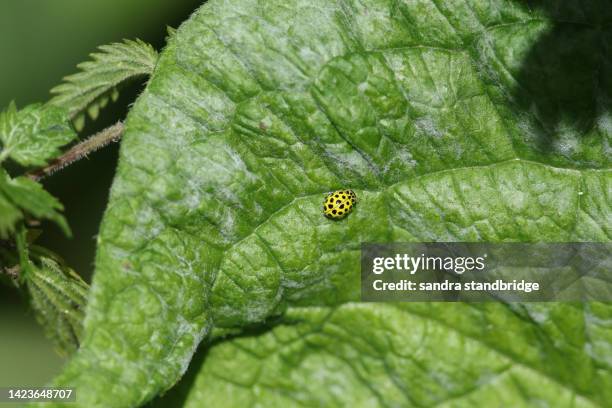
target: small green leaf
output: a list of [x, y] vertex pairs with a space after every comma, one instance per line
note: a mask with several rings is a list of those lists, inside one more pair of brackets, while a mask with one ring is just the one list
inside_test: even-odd
[[41, 257], [40, 261], [41, 265], [32, 266], [26, 280], [31, 300], [31, 304], [36, 314], [37, 319], [44, 328], [46, 333], [56, 344], [60, 351], [68, 354], [74, 351], [79, 347], [87, 295], [88, 285], [71, 269], [58, 263], [51, 258]]
[[17, 207], [12, 204], [4, 195], [0, 194], [0, 238], [7, 238], [9, 234], [14, 231], [15, 224], [22, 218], [22, 214]]
[[[0, 205], [3, 205], [7, 210], [0, 215], [0, 225], [4, 231], [10, 232], [15, 229], [9, 226], [9, 222], [14, 223], [28, 215], [41, 219], [47, 219], [53, 221], [63, 230], [66, 235], [70, 236], [70, 230], [66, 221], [61, 212], [63, 208], [62, 204], [54, 197], [50, 194], [38, 183], [25, 177], [12, 178], [2, 169], [0, 169]], [[20, 212], [17, 217], [15, 211]]]
[[107, 104], [109, 97], [114, 101], [118, 98], [117, 87], [129, 80], [150, 75], [156, 65], [158, 54], [150, 45], [140, 40], [125, 40], [121, 43], [115, 43], [99, 47], [100, 52], [91, 54], [92, 59], [76, 66], [82, 71], [64, 78], [64, 82], [50, 91], [55, 95], [49, 103], [68, 109], [70, 117], [75, 120], [75, 127], [80, 130], [83, 124], [83, 119], [78, 115], [86, 110], [93, 120], [97, 117], [100, 109]]
[[29, 105], [18, 111], [15, 104], [11, 103], [5, 111], [0, 114], [0, 140], [2, 144], [2, 150], [0, 150], [0, 162], [5, 158], [9, 157], [23, 166], [43, 166], [49, 160], [61, 154], [59, 148], [76, 139], [76, 134], [69, 123], [66, 110], [61, 107], [37, 104]]

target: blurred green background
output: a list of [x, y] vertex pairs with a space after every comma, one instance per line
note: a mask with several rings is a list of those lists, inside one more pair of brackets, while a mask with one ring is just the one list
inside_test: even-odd
[[[127, 38], [141, 38], [160, 50], [164, 46], [167, 26], [176, 27], [183, 21], [201, 4], [202, 0], [12, 0], [0, 2], [0, 109], [4, 109], [12, 99], [20, 106], [35, 102], [43, 102], [49, 99], [49, 89], [60, 82], [63, 76], [75, 72], [77, 63], [84, 61], [97, 46]], [[46, 228], [38, 243], [57, 252], [78, 272], [89, 281], [92, 271], [95, 252], [95, 236], [105, 207], [117, 160], [118, 145], [113, 145], [77, 163], [47, 179], [43, 184], [64, 203], [66, 216], [74, 236], [69, 240], [53, 227]], [[27, 304], [27, 299], [13, 288], [0, 285], [0, 386], [42, 386], [59, 372], [64, 361], [53, 349], [53, 345], [45, 338]], [[118, 102], [105, 109], [97, 121], [89, 123], [81, 134], [81, 138], [124, 117], [128, 107], [142, 89], [142, 84], [135, 84], [124, 89]]]

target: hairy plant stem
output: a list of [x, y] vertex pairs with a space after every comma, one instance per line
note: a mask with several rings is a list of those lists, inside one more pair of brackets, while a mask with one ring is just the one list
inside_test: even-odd
[[124, 126], [122, 122], [117, 123], [97, 133], [74, 146], [62, 155], [43, 168], [34, 170], [25, 174], [31, 179], [37, 181], [87, 156], [91, 153], [113, 142], [119, 141], [123, 134]]

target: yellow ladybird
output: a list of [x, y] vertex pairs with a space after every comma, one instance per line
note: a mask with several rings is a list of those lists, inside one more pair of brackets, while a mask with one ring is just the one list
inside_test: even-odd
[[357, 201], [355, 193], [352, 190], [347, 189], [343, 190], [339, 190], [329, 193], [325, 198], [323, 210], [326, 217], [333, 219], [341, 219], [350, 213]]

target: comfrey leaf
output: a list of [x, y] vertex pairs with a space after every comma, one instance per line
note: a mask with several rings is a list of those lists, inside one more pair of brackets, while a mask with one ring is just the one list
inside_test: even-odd
[[27, 106], [21, 110], [17, 110], [16, 105], [12, 102], [6, 110], [0, 113], [0, 140], [1, 144], [0, 157], [0, 163], [6, 158], [10, 158], [23, 166], [41, 166], [60, 154], [59, 148], [67, 144], [76, 138], [76, 134], [69, 123], [66, 110], [61, 107], [37, 104]]
[[[591, 390], [587, 383], [605, 378], [573, 347], [590, 343], [576, 332], [571, 339], [553, 345], [541, 340], [541, 335], [558, 339], [561, 333], [572, 333], [584, 312], [592, 318], [611, 318], [610, 308], [602, 305], [536, 304], [516, 307], [514, 314], [507, 313], [508, 307], [497, 304], [431, 304], [410, 303], [396, 304], [348, 303], [336, 308], [292, 308], [285, 316], [285, 323], [267, 331], [244, 335], [217, 342], [207, 351], [205, 359], [198, 358], [195, 377], [181, 399], [171, 400], [172, 392], [154, 407], [180, 406], [191, 408], [206, 406], [241, 407], [249, 406], [282, 407], [295, 406], [316, 407], [372, 406], [379, 407], [528, 407], [535, 401], [554, 401], [558, 407], [604, 407], [600, 398], [612, 397], [610, 390]], [[592, 332], [603, 325], [587, 323], [585, 330]], [[609, 339], [609, 331], [597, 335], [598, 339]], [[544, 319], [534, 327], [533, 318]], [[486, 332], [480, 319], [486, 320], [488, 327]], [[599, 345], [598, 354], [606, 346]], [[583, 381], [571, 380], [579, 376]]]
[[69, 112], [70, 117], [74, 119], [75, 126], [79, 131], [84, 125], [84, 117], [85, 111], [93, 119], [97, 118], [100, 109], [106, 106], [109, 100], [115, 101], [119, 96], [117, 87], [130, 80], [150, 75], [156, 65], [158, 54], [150, 45], [138, 40], [126, 40], [121, 43], [115, 43], [99, 47], [100, 52], [91, 54], [91, 60], [78, 65], [80, 72], [64, 78], [64, 83], [52, 89], [51, 92], [56, 96], [49, 102], [53, 105], [66, 108]]
[[36, 314], [37, 319], [44, 328], [48, 336], [54, 341], [61, 352], [69, 354], [76, 350], [79, 346], [82, 329], [88, 286], [74, 271], [50, 258], [40, 257], [40, 266], [34, 264], [28, 272], [26, 281], [31, 300], [31, 304]]
[[[210, 0], [177, 30], [162, 54], [153, 76], [128, 117], [119, 166], [99, 236], [96, 266], [81, 348], [55, 384], [79, 388], [79, 406], [139, 406], [173, 385], [185, 371], [200, 340], [210, 341], [214, 329], [243, 333], [242, 339], [216, 338], [214, 347], [196, 370], [191, 405], [455, 406], [496, 405], [605, 406], [612, 398], [611, 306], [606, 304], [552, 305], [358, 304], [361, 242], [484, 241], [553, 242], [610, 240], [611, 200], [609, 84], [602, 78], [612, 78], [601, 36], [612, 20], [602, 1], [590, 1], [578, 9], [555, 2], [529, 7], [520, 2], [502, 0], [458, 2], [368, 0], [335, 2], [319, 0], [269, 1]], [[349, 216], [337, 222], [325, 218], [320, 206], [327, 192], [347, 188], [354, 190], [360, 202]], [[573, 83], [558, 64], [533, 63], [552, 49], [561, 50], [563, 59], [578, 45], [596, 58], [569, 64], [586, 79]], [[533, 97], [533, 104], [517, 103], [518, 88], [533, 89], [544, 78], [553, 78], [558, 84]], [[567, 86], [596, 86], [595, 91], [568, 93]], [[581, 100], [569, 105], [563, 103], [571, 93]], [[565, 35], [549, 35], [554, 28]]]

